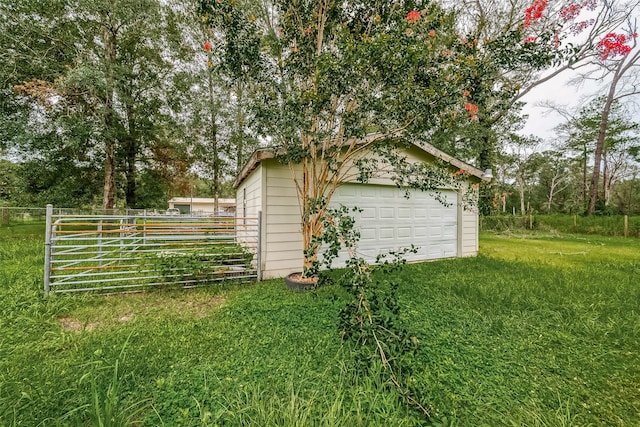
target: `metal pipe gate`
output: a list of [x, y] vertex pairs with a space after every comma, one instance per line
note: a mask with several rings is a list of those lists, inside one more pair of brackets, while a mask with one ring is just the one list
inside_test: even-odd
[[113, 292], [138, 290], [152, 286], [175, 285], [193, 287], [223, 281], [249, 282], [260, 278], [260, 218], [204, 217], [177, 215], [149, 215], [142, 213], [135, 215], [68, 215], [54, 214], [52, 205], [48, 205], [46, 219], [45, 262], [44, 293], [95, 291]]

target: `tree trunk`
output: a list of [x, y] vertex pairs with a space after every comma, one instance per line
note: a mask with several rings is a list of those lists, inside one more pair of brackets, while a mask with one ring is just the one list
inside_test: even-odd
[[[106, 74], [106, 90], [104, 102], [104, 136], [105, 152], [104, 175], [103, 200], [103, 209], [113, 209], [115, 206], [115, 190], [116, 186], [115, 175], [115, 150], [114, 127], [114, 113], [113, 109], [114, 93], [114, 75], [113, 67], [116, 55], [116, 34], [111, 29], [106, 21], [103, 31], [104, 55]], [[102, 18], [107, 21], [106, 15]]]
[[[219, 208], [220, 182], [221, 174], [220, 167], [221, 169], [220, 157], [218, 151], [217, 130], [218, 130], [216, 121], [217, 111], [215, 104], [214, 85], [213, 76], [210, 69], [209, 71], [208, 78], [208, 89], [210, 120], [210, 139], [213, 158], [213, 181], [214, 203], [214, 211], [217, 216]], [[209, 64], [212, 63], [212, 54], [209, 50], [208, 55]]]
[[602, 113], [596, 144], [596, 148], [594, 158], [594, 169], [591, 182], [589, 206], [588, 213], [592, 215], [595, 211], [596, 203], [599, 196], [600, 171], [606, 136], [607, 127], [612, 104], [615, 99], [617, 84], [624, 73], [633, 62], [625, 66], [625, 60], [620, 60], [618, 65], [615, 70], [605, 101]]
[[516, 179], [516, 183], [518, 188], [520, 203], [520, 210], [522, 215], [526, 214], [525, 213], [525, 185], [523, 180], [521, 176], [517, 174]]
[[310, 172], [308, 164], [309, 160], [305, 158], [302, 162], [302, 194], [299, 195], [301, 198], [302, 233], [303, 237], [303, 273], [305, 273], [311, 269], [312, 269], [317, 257], [318, 248], [312, 247], [312, 241], [314, 225], [313, 220], [315, 216], [309, 211], [311, 210], [310, 205], [311, 196], [310, 191]]
[[137, 208], [137, 182], [136, 184], [137, 174], [136, 163], [139, 151], [138, 137], [137, 132], [136, 114], [134, 105], [132, 101], [132, 95], [128, 90], [128, 88], [124, 88], [124, 94], [123, 98], [125, 101], [126, 110], [127, 132], [120, 138], [119, 142], [124, 149], [124, 159], [125, 179], [126, 183], [125, 194], [126, 206], [129, 208]]
[[[103, 191], [103, 203], [102, 207], [104, 210], [113, 209], [115, 205], [115, 147], [113, 142], [109, 138], [105, 142], [104, 184]], [[105, 119], [105, 124], [108, 124]]]
[[[126, 186], [126, 203], [127, 207], [134, 209], [138, 207], [137, 204], [137, 182], [136, 184], [137, 173], [135, 164], [136, 162], [136, 155], [134, 150], [128, 149], [127, 155]], [[132, 145], [135, 143], [131, 142], [130, 144]]]
[[611, 183], [610, 171], [608, 165], [607, 157], [606, 152], [606, 146], [603, 151], [603, 195], [606, 207], [609, 203], [610, 195], [610, 181]]
[[[481, 138], [482, 144], [482, 148], [479, 154], [479, 168], [483, 171], [493, 167], [495, 149], [495, 145], [488, 132], [484, 132]], [[493, 189], [493, 181], [481, 186], [479, 197], [478, 206], [481, 214], [488, 215], [491, 213], [491, 193]], [[491, 126], [488, 123], [487, 126]]]
[[137, 182], [136, 184], [137, 174], [136, 163], [138, 152], [138, 145], [136, 139], [137, 137], [135, 133], [135, 123], [130, 118], [129, 123], [129, 131], [126, 142], [126, 203], [129, 208], [137, 208]]
[[236, 152], [236, 173], [239, 174], [244, 164], [244, 120], [245, 118], [242, 104], [244, 92], [243, 83], [240, 79], [237, 84], [237, 101], [238, 103], [237, 108], [236, 123], [237, 129]]
[[582, 197], [581, 206], [584, 211], [586, 207], [587, 200], [588, 188], [587, 179], [588, 157], [587, 144], [585, 143], [583, 147], [583, 159], [582, 166], [583, 172], [582, 191], [581, 195]]

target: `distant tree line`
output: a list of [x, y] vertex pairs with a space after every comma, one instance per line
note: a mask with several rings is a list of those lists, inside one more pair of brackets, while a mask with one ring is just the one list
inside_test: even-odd
[[[638, 209], [637, 192], [638, 128], [633, 113], [640, 54], [634, 17], [639, 0], [547, 1], [540, 0], [439, 2], [440, 10], [421, 0], [384, 1], [374, 7], [358, 1], [330, 2], [318, 9], [314, 1], [238, 0], [25, 0], [0, 3], [0, 204], [164, 208], [170, 196], [232, 196], [231, 182], [254, 150], [261, 145], [285, 146], [300, 136], [294, 130], [325, 116], [337, 90], [348, 99], [347, 77], [353, 77], [351, 89], [371, 92], [365, 104], [345, 104], [344, 108], [356, 111], [346, 123], [357, 133], [376, 132], [402, 122], [405, 135], [424, 140], [484, 170], [492, 168], [497, 179], [481, 189], [480, 210], [485, 214], [505, 211], [576, 212], [634, 211]], [[546, 143], [521, 133], [523, 97], [542, 84], [570, 70], [579, 71], [579, 81], [595, 80], [601, 88], [580, 112], [565, 112], [567, 122], [558, 129], [556, 141]], [[394, 41], [397, 52], [413, 42], [415, 55], [428, 44], [438, 52], [423, 51], [422, 55], [441, 62], [408, 74], [394, 66], [394, 51], [366, 50], [373, 39], [371, 31], [396, 16], [429, 29], [421, 36], [411, 25]], [[309, 43], [324, 39], [315, 20], [322, 15], [333, 21], [330, 34], [350, 34], [347, 45], [336, 39], [332, 49], [344, 49], [340, 63], [325, 62]], [[422, 91], [382, 92], [396, 75]], [[412, 120], [434, 105], [429, 96], [443, 104], [439, 114]], [[306, 81], [298, 77], [325, 74], [334, 76], [326, 81]], [[381, 69], [385, 62], [390, 68], [379, 76], [366, 72]], [[300, 69], [291, 74], [295, 67], [314, 66], [320, 73]], [[428, 86], [443, 78], [442, 86], [429, 92]], [[383, 120], [372, 120], [373, 111], [386, 115]], [[422, 58], [408, 57], [413, 68]], [[368, 64], [359, 56], [372, 55]], [[447, 96], [433, 95], [441, 88]]]
[[[167, 198], [176, 195], [226, 196], [230, 191], [228, 183], [244, 156], [254, 149], [256, 140], [237, 125], [241, 101], [212, 70], [212, 61], [201, 46], [209, 37], [192, 2], [145, 0], [80, 0], [76, 1], [26, 0], [18, 2], [1, 2], [0, 12], [0, 159], [0, 201], [20, 205], [41, 205], [54, 202], [57, 206], [148, 207], [165, 207]], [[234, 143], [242, 138], [242, 145]]]

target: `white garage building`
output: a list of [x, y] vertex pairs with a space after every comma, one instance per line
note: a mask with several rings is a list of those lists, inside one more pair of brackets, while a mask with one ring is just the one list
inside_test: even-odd
[[[414, 245], [418, 247], [418, 252], [407, 256], [407, 261], [423, 261], [443, 258], [473, 256], [478, 252], [478, 215], [475, 209], [465, 209], [460, 202], [461, 196], [458, 191], [443, 189], [442, 194], [446, 196], [447, 204], [442, 204], [428, 193], [413, 190], [409, 198], [387, 179], [377, 179], [365, 184], [355, 182], [342, 184], [330, 200], [332, 205], [356, 206], [363, 211], [354, 215], [361, 235], [357, 251], [368, 261], [374, 260], [379, 253]], [[258, 150], [252, 157], [235, 182], [236, 194], [236, 215], [240, 217], [255, 217], [262, 211], [261, 262], [262, 277], [266, 279], [286, 276], [289, 272], [302, 271], [302, 240], [300, 212], [296, 190], [289, 167], [275, 159], [272, 150]], [[407, 157], [412, 161], [429, 162], [439, 158], [450, 164], [452, 172], [464, 169], [472, 183], [487, 179], [480, 170], [455, 159], [427, 143], [421, 143], [406, 150]]]

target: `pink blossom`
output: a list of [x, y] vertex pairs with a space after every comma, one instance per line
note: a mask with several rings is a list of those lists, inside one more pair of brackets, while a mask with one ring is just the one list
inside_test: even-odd
[[589, 19], [591, 20], [587, 20], [574, 23], [570, 26], [570, 29], [573, 34], [578, 34], [583, 31], [588, 27], [594, 24], [595, 20], [593, 19]]
[[[604, 60], [618, 55], [623, 56], [631, 52], [632, 48], [626, 44], [628, 40], [624, 34], [608, 33], [597, 45], [597, 49], [599, 50], [601, 59]], [[633, 33], [629, 37], [635, 38]]]
[[582, 4], [574, 3], [560, 10], [559, 14], [565, 22], [571, 20], [575, 19], [580, 13], [582, 9], [583, 5]]
[[417, 10], [413, 10], [409, 12], [406, 17], [406, 21], [412, 24], [414, 24], [418, 22], [421, 18], [420, 12], [416, 11]]
[[465, 109], [469, 112], [471, 119], [472, 120], [476, 120], [477, 117], [476, 114], [478, 110], [478, 106], [468, 102], [464, 104]]
[[535, 23], [538, 20], [542, 18], [542, 15], [548, 3], [548, 0], [534, 0], [533, 4], [525, 10], [524, 26], [528, 27]]
[[594, 11], [597, 7], [598, 5], [598, 1], [596, 0], [587, 0], [582, 3], [582, 7], [583, 7], [590, 11]]

